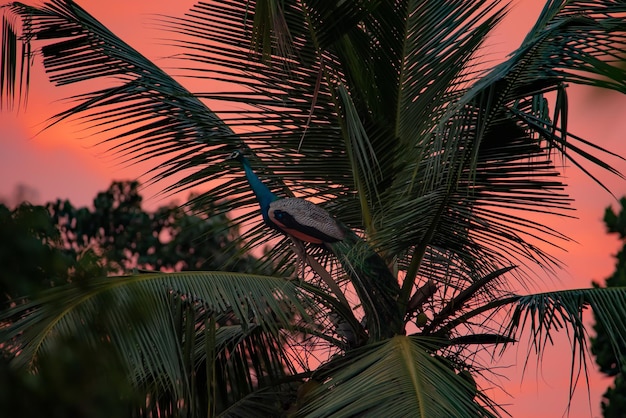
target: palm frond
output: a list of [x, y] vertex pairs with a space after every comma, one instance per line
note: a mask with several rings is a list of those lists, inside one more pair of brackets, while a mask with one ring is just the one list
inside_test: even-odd
[[499, 23], [506, 13], [506, 9], [498, 7], [498, 2], [451, 1], [444, 4], [435, 2], [418, 2], [411, 5], [415, 8], [408, 11], [403, 36], [397, 39], [404, 49], [399, 57], [401, 63], [399, 79], [395, 123], [395, 133], [403, 145], [402, 149], [409, 153], [407, 161], [426, 151], [415, 139], [428, 137], [448, 105], [454, 101], [463, 91], [464, 85], [470, 82], [477, 74], [472, 74], [477, 53], [486, 35]]
[[18, 55], [18, 45], [17, 34], [14, 23], [4, 14], [2, 16], [2, 31], [0, 37], [2, 42], [0, 56], [0, 110], [7, 108], [12, 109], [16, 101], [22, 98], [21, 86], [23, 77], [25, 77], [25, 72], [29, 67], [25, 63], [23, 57], [29, 54], [24, 49], [24, 44], [22, 43], [20, 71], [17, 67]]
[[[113, 86], [104, 89], [96, 88], [90, 92], [72, 97], [77, 104], [50, 118], [50, 125], [69, 118], [74, 118], [103, 134], [111, 152], [119, 154], [127, 161], [140, 161], [159, 158], [160, 165], [151, 171], [155, 179], [160, 179], [188, 168], [191, 154], [209, 168], [239, 141], [232, 129], [198, 99], [170, 76], [111, 32], [92, 16], [72, 1], [53, 0], [38, 8], [12, 2], [9, 6], [10, 11], [22, 19], [22, 36], [3, 37], [3, 42], [14, 48], [18, 41], [23, 42], [26, 48], [21, 63], [23, 75], [19, 81], [24, 88], [28, 87], [30, 60], [39, 52], [43, 57], [43, 62], [52, 82], [59, 86], [80, 83], [93, 87], [92, 81], [102, 79], [112, 80]], [[3, 72], [11, 73], [19, 63], [16, 59], [3, 61]], [[219, 148], [229, 143], [234, 144], [225, 150]], [[213, 140], [220, 136], [225, 142]], [[164, 156], [170, 157], [162, 163]]]
[[[492, 70], [471, 88], [450, 112], [450, 114], [472, 102], [480, 106], [488, 104], [478, 128], [484, 130], [487, 125], [500, 114], [513, 116], [513, 121], [518, 121], [523, 129], [527, 129], [556, 149], [567, 158], [575, 160], [576, 155], [597, 164], [602, 160], [586, 153], [576, 146], [568, 153], [567, 104], [564, 86], [568, 83], [588, 85], [626, 92], [625, 70], [620, 64], [626, 57], [626, 24], [621, 16], [626, 9], [621, 3], [603, 1], [585, 2], [559, 0], [547, 2], [537, 23], [527, 36], [518, 50], [512, 53], [509, 59]], [[535, 113], [528, 104], [543, 100], [543, 95], [549, 92], [559, 92], [555, 105], [553, 122], [547, 113]], [[547, 135], [524, 119], [522, 115], [535, 116], [539, 125], [548, 127], [552, 135]], [[574, 136], [583, 146], [590, 143]], [[528, 110], [519, 109], [524, 102]], [[607, 152], [601, 148], [595, 147], [602, 152]]]
[[95, 347], [106, 347], [116, 353], [126, 362], [132, 381], [141, 386], [153, 384], [176, 397], [190, 398], [193, 387], [191, 381], [201, 364], [206, 363], [221, 369], [219, 375], [227, 381], [244, 383], [237, 391], [244, 395], [267, 379], [276, 379], [294, 367], [279, 346], [284, 343], [281, 337], [282, 330], [295, 330], [301, 320], [306, 323], [318, 306], [289, 281], [272, 277], [219, 272], [184, 272], [186, 273], [154, 274], [105, 278], [53, 289], [38, 299], [5, 311], [1, 319], [11, 321], [11, 326], [2, 330], [2, 341], [11, 341], [16, 366], [34, 365], [39, 356], [51, 349], [59, 338], [80, 335], [82, 341]]
[[447, 303], [444, 307], [439, 310], [433, 319], [424, 330], [425, 334], [436, 328], [445, 320], [452, 316], [463, 308], [466, 302], [475, 297], [478, 292], [485, 292], [488, 288], [488, 284], [514, 268], [514, 266], [510, 266], [493, 272], [479, 279], [460, 292]]
[[312, 378], [322, 383], [308, 394], [306, 403], [298, 412], [298, 416], [316, 417], [327, 416], [353, 416], [361, 414], [376, 416], [398, 417], [407, 415], [425, 417], [466, 416], [496, 416], [493, 412], [474, 401], [473, 396], [468, 394], [470, 387], [445, 363], [431, 353], [436, 345], [436, 339], [400, 336], [396, 336], [382, 343], [367, 346], [343, 360], [334, 369], [332, 363], [321, 367], [329, 371], [314, 374]]
[[[567, 103], [563, 82], [587, 83], [622, 91], [626, 73], [616, 62], [624, 55], [624, 22], [618, 18], [624, 7], [618, 2], [548, 2], [542, 19], [511, 58], [477, 80], [473, 87], [453, 98], [442, 114], [436, 114], [437, 125], [419, 144], [419, 153], [407, 147], [407, 156], [414, 159], [396, 171], [396, 179], [383, 199], [388, 205], [373, 216], [383, 218], [385, 227], [376, 228], [376, 241], [385, 243], [386, 252], [408, 257], [406, 265], [432, 271], [427, 265], [438, 265], [428, 255], [445, 252], [454, 265], [466, 264], [467, 272], [479, 272], [484, 275], [510, 261], [523, 265], [530, 261], [549, 271], [559, 263], [539, 242], [557, 246], [566, 236], [528, 218], [528, 212], [555, 213], [566, 216], [571, 199], [564, 192], [565, 186], [552, 159], [554, 149], [563, 154], [574, 164], [599, 182], [587, 165], [594, 165], [619, 175], [605, 159], [615, 155], [567, 131]], [[554, 115], [549, 112], [544, 93], [559, 92]], [[427, 252], [423, 241], [440, 251]], [[415, 268], [409, 270], [410, 281], [416, 272]]]
[[626, 355], [621, 349], [626, 346], [626, 337], [624, 333], [626, 326], [626, 287], [613, 287], [611, 288], [597, 288], [557, 291], [524, 296], [513, 302], [515, 306], [506, 329], [506, 333], [510, 338], [518, 339], [527, 331], [529, 336], [529, 356], [533, 350], [537, 356], [541, 357], [547, 345], [553, 345], [555, 333], [566, 332], [572, 346], [570, 385], [570, 398], [581, 374], [588, 378], [586, 373], [588, 349], [587, 345], [588, 337], [584, 322], [584, 312], [588, 309], [592, 309], [597, 319], [604, 325], [611, 345], [618, 358]]

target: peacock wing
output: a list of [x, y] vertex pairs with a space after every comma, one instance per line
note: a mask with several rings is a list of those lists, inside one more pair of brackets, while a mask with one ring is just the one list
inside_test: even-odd
[[287, 233], [293, 235], [302, 240], [315, 243], [332, 242], [343, 240], [345, 236], [345, 232], [338, 222], [324, 209], [307, 200], [296, 198], [287, 198], [277, 200], [271, 203], [269, 209], [269, 218]]

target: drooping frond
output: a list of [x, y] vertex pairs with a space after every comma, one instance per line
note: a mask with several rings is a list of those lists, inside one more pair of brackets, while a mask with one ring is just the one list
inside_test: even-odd
[[604, 325], [611, 344], [618, 358], [623, 357], [626, 353], [620, 351], [626, 346], [626, 337], [624, 333], [626, 326], [626, 288], [620, 287], [613, 288], [598, 288], [557, 291], [524, 296], [514, 303], [515, 307], [506, 328], [508, 336], [519, 339], [527, 331], [529, 336], [529, 356], [533, 350], [537, 356], [541, 357], [547, 345], [553, 345], [555, 334], [566, 332], [572, 347], [570, 386], [570, 397], [582, 372], [587, 379], [586, 371], [588, 350], [587, 343], [588, 337], [584, 322], [584, 312], [588, 309], [592, 309], [596, 317]]
[[[22, 73], [17, 81], [21, 88], [28, 88], [30, 63], [34, 56], [41, 54], [51, 81], [58, 86], [81, 83], [91, 87], [91, 91], [71, 98], [77, 104], [50, 118], [49, 124], [54, 124], [68, 118], [78, 119], [88, 127], [103, 134], [103, 143], [108, 144], [109, 150], [121, 156], [124, 161], [140, 161], [155, 159], [154, 178], [160, 179], [190, 167], [189, 155], [197, 156], [208, 171], [215, 173], [214, 164], [231, 148], [223, 145], [240, 143], [231, 128], [197, 98], [165, 72], [119, 38], [73, 1], [53, 0], [39, 8], [13, 2], [7, 7], [22, 19], [21, 35], [3, 36], [3, 42], [13, 49], [19, 40], [24, 46], [20, 64]], [[2, 62], [3, 73], [12, 74], [18, 64], [16, 57], [11, 64], [8, 59]], [[103, 80], [112, 81], [111, 87], [101, 88]], [[89, 84], [98, 79], [98, 84]]]
[[312, 378], [321, 383], [307, 395], [306, 401], [296, 416], [316, 417], [329, 416], [356, 416], [361, 415], [395, 417], [405, 416], [410, 411], [410, 416], [423, 417], [476, 416], [495, 416], [494, 412], [477, 404], [474, 400], [471, 386], [456, 374], [448, 363], [432, 354], [437, 344], [436, 339], [401, 336], [396, 336], [382, 343], [368, 346], [353, 353], [348, 357], [322, 367]]
[[[553, 246], [566, 237], [529, 217], [529, 213], [558, 213], [567, 216], [570, 201], [553, 158], [555, 150], [564, 154], [587, 174], [593, 174], [589, 166], [595, 165], [612, 173], [617, 173], [605, 159], [614, 155], [567, 131], [567, 102], [563, 83], [589, 83], [622, 91], [626, 73], [617, 61], [623, 54], [626, 44], [624, 20], [619, 18], [624, 6], [616, 3], [599, 1], [590, 3], [552, 2], [546, 5], [544, 16], [518, 50], [507, 61], [480, 77], [473, 75], [474, 85], [459, 96], [439, 114], [435, 115], [437, 127], [415, 145], [413, 154], [404, 154], [409, 159], [396, 172], [397, 179], [383, 200], [390, 205], [378, 214], [386, 226], [377, 228], [377, 241], [385, 242], [392, 254], [411, 253], [409, 279], [421, 268], [443, 271], [439, 266], [441, 258], [451, 260], [453, 265], [484, 274], [510, 262], [524, 264], [529, 260], [548, 270], [558, 263], [546, 249], [546, 243]], [[554, 113], [550, 111], [544, 94], [558, 92]]]
[[[591, 2], [565, 1], [560, 0], [547, 2], [537, 23], [527, 36], [520, 47], [503, 63], [494, 68], [469, 90], [451, 112], [455, 112], [463, 106], [477, 106], [482, 109], [482, 115], [477, 121], [477, 130], [485, 132], [489, 124], [497, 123], [501, 114], [532, 136], [545, 142], [548, 149], [554, 149], [589, 174], [585, 167], [586, 160], [610, 171], [615, 171], [595, 153], [608, 153], [601, 148], [568, 132], [567, 115], [568, 111], [566, 89], [567, 83], [588, 85], [626, 92], [625, 70], [622, 64], [626, 56], [626, 23], [622, 17], [626, 9], [621, 3], [599, 1]], [[550, 92], [558, 93], [551, 113], [547, 108], [544, 95]]]
[[196, 396], [206, 396], [206, 392], [199, 394], [194, 391], [196, 375], [204, 376], [210, 386], [223, 393], [214, 393], [213, 397], [235, 400], [260, 387], [276, 384], [285, 374], [294, 372], [293, 360], [282, 350], [283, 340], [280, 334], [285, 330], [304, 330], [303, 325], [318, 308], [316, 304], [288, 281], [272, 277], [220, 272], [186, 272], [105, 278], [49, 290], [40, 298], [6, 311], [1, 319], [11, 321], [11, 326], [2, 330], [2, 341], [10, 342], [16, 366], [32, 365], [62, 338], [80, 335], [82, 341], [97, 348], [110, 350], [120, 356], [126, 366], [131, 380], [140, 387], [157, 388], [160, 393], [171, 393], [174, 404], [181, 398], [193, 403]]

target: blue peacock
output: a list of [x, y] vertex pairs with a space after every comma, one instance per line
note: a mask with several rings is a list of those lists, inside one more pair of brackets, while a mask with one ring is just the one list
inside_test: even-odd
[[[256, 175], [242, 150], [236, 150], [226, 159], [239, 161], [243, 167], [247, 180], [258, 201], [264, 222], [270, 227], [289, 237], [294, 242], [297, 255], [309, 264], [327, 283], [340, 300], [346, 300], [333, 282], [329, 283], [330, 276], [322, 272], [312, 264], [313, 260], [305, 252], [303, 242], [321, 245], [333, 253], [337, 258], [352, 281], [361, 300], [366, 297], [371, 302], [363, 304], [368, 315], [367, 306], [371, 306], [374, 310], [377, 305], [388, 310], [383, 316], [393, 323], [401, 320], [393, 310], [392, 305], [399, 292], [398, 282], [382, 258], [364, 241], [355, 233], [318, 205], [304, 199], [296, 198], [282, 198], [273, 193]], [[377, 303], [386, 300], [388, 303]]]
[[309, 201], [298, 198], [280, 198], [272, 192], [258, 177], [253, 171], [248, 160], [241, 150], [236, 150], [227, 158], [237, 160], [242, 164], [247, 179], [259, 203], [264, 222], [270, 227], [296, 240], [318, 244], [332, 243], [344, 240], [347, 231], [324, 209]]

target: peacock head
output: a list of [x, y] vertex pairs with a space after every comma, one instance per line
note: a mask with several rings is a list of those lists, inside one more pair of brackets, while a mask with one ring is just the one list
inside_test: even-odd
[[258, 177], [253, 171], [248, 160], [246, 158], [244, 154], [245, 150], [243, 149], [234, 150], [229, 156], [225, 157], [227, 161], [236, 160], [242, 164], [246, 178], [257, 198], [261, 207], [264, 217], [267, 217], [269, 206], [270, 203], [277, 199], [277, 198], [263, 182]]
[[236, 160], [242, 162], [245, 160], [244, 151], [240, 149], [233, 151], [227, 158], [226, 156], [226, 160]]

